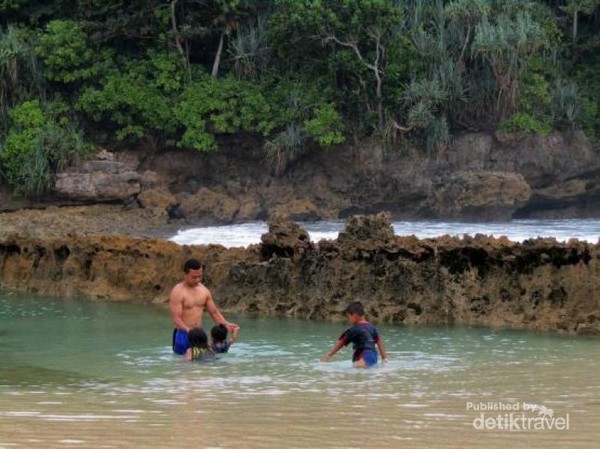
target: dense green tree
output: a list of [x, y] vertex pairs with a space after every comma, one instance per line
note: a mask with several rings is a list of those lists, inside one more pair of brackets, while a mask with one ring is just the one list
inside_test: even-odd
[[110, 57], [108, 49], [105, 55], [99, 55], [97, 50], [90, 43], [87, 35], [77, 22], [70, 20], [55, 20], [48, 23], [44, 31], [38, 36], [35, 50], [38, 57], [44, 64], [46, 78], [51, 81], [67, 83], [79, 80], [85, 80], [99, 76], [102, 69], [101, 61]]
[[473, 52], [487, 60], [494, 74], [497, 86], [497, 100], [496, 109], [501, 119], [517, 109], [519, 88], [519, 77], [531, 58], [539, 52], [547, 43], [545, 34], [541, 26], [527, 13], [518, 12], [513, 18], [507, 14], [500, 14], [494, 21], [490, 21], [487, 17], [483, 19], [477, 28], [473, 44]]
[[81, 131], [77, 128], [68, 113], [69, 107], [64, 103], [57, 101], [43, 103], [36, 99], [25, 101], [12, 109], [9, 114], [10, 118], [10, 127], [5, 139], [0, 146], [0, 163], [2, 167], [2, 174], [10, 185], [14, 187], [16, 191], [26, 194], [41, 194], [52, 186], [54, 173], [73, 161], [88, 154], [91, 147], [84, 142]]
[[564, 11], [568, 13], [571, 17], [572, 29], [571, 37], [572, 41], [572, 46], [576, 44], [578, 36], [579, 20], [580, 14], [592, 14], [599, 4], [598, 0], [567, 0], [566, 4], [563, 8]]
[[9, 109], [25, 99], [35, 96], [44, 96], [44, 80], [32, 47], [25, 37], [25, 32], [13, 26], [9, 26], [4, 30], [0, 30], [0, 137], [6, 132]]
[[600, 38], [600, 2], [592, 0], [84, 0], [0, 0], [0, 170], [4, 178], [23, 192], [39, 192], [51, 184], [54, 170], [91, 148], [82, 143], [83, 129], [104, 130], [100, 133], [87, 133], [92, 143], [101, 133], [106, 146], [127, 138], [130, 146], [150, 141], [158, 147], [179, 146], [202, 151], [216, 149], [219, 136], [236, 133], [260, 135], [264, 141], [265, 159], [279, 175], [304, 153], [343, 142], [349, 135], [356, 139], [374, 137], [391, 145], [405, 138], [421, 142], [432, 154], [445, 148], [454, 132], [473, 130], [546, 133], [553, 129], [584, 129], [592, 138], [600, 136]]

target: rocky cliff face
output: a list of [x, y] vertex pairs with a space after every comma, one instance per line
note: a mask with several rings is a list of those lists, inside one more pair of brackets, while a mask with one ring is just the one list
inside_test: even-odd
[[121, 200], [125, 201], [141, 193], [143, 177], [137, 170], [137, 158], [119, 158], [113, 153], [102, 150], [91, 160], [86, 160], [75, 166], [69, 167], [64, 171], [58, 173], [55, 185], [55, 192], [58, 196], [77, 201], [94, 201], [98, 202], [116, 200]]
[[398, 219], [433, 218], [469, 220], [505, 220], [516, 217], [546, 218], [600, 216], [600, 159], [583, 134], [575, 133], [570, 135], [554, 133], [547, 136], [496, 136], [488, 134], [457, 135], [447, 151], [427, 158], [419, 151], [385, 152], [376, 145], [365, 144], [352, 148], [343, 147], [311, 153], [289, 168], [283, 176], [274, 176], [266, 170], [259, 143], [243, 141], [226, 143], [218, 153], [171, 152], [149, 155], [140, 169], [160, 172], [180, 205], [180, 212], [191, 220], [205, 223], [242, 221], [263, 219], [278, 213], [296, 220], [343, 218], [359, 213], [391, 212]]
[[531, 189], [531, 195], [526, 203], [514, 211], [515, 218], [550, 218], [596, 216], [600, 215], [600, 157], [583, 133], [578, 132], [570, 134], [552, 133], [547, 136], [468, 134], [457, 137], [444, 159], [448, 166], [471, 170], [493, 170], [521, 174]]
[[[398, 219], [434, 218], [468, 220], [506, 220], [512, 218], [547, 218], [600, 216], [600, 158], [582, 133], [564, 134], [554, 133], [547, 136], [496, 136], [488, 134], [468, 134], [456, 136], [448, 149], [433, 156], [425, 156], [419, 151], [383, 151], [378, 145], [366, 143], [358, 146], [314, 151], [298, 161], [282, 175], [276, 176], [266, 167], [261, 141], [234, 137], [221, 143], [220, 151], [202, 153], [189, 150], [173, 150], [161, 152], [132, 151], [115, 154], [103, 151], [95, 158], [68, 169], [58, 175], [54, 196], [46, 200], [55, 204], [115, 202], [167, 214], [172, 219], [187, 219], [190, 223], [207, 224], [239, 222], [265, 219], [276, 214], [283, 214], [295, 220], [344, 218], [357, 213], [391, 212]], [[12, 199], [0, 188], [0, 210], [23, 207], [27, 202]]]
[[462, 239], [446, 237], [428, 240], [394, 236], [388, 215], [352, 217], [335, 241], [310, 242], [305, 230], [279, 216], [272, 220], [269, 232], [263, 236], [262, 244], [246, 249], [227, 249], [220, 246], [183, 246], [157, 239], [143, 239], [124, 236], [90, 236], [68, 235], [64, 237], [42, 238], [13, 236], [0, 239], [0, 285], [5, 288], [19, 288], [52, 295], [80, 295], [96, 299], [165, 302], [171, 287], [180, 277], [180, 266], [191, 256], [203, 259], [207, 265], [206, 283], [222, 308], [235, 311], [341, 320], [340, 313], [350, 300], [363, 300], [370, 316], [377, 321], [411, 324], [462, 324], [511, 327], [583, 334], [600, 334], [600, 246], [574, 241], [562, 245], [551, 239], [530, 240], [521, 244], [480, 236]]

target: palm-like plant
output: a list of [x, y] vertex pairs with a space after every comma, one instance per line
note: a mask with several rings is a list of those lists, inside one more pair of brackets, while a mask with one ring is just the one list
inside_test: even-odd
[[20, 35], [19, 30], [12, 26], [8, 26], [5, 30], [0, 30], [0, 134], [7, 129], [7, 115], [10, 108], [30, 95], [43, 96], [43, 79], [33, 48]]
[[577, 87], [575, 83], [571, 83], [560, 80], [557, 83], [555, 90], [553, 109], [552, 113], [554, 123], [558, 125], [566, 126], [571, 128], [575, 127], [580, 115], [581, 111], [580, 103], [578, 98]]
[[231, 40], [228, 51], [233, 61], [233, 70], [238, 77], [244, 79], [255, 80], [260, 79], [267, 69], [271, 55], [268, 43], [266, 28], [266, 23], [263, 17], [259, 16], [255, 24], [241, 27], [238, 31], [235, 37]]
[[533, 20], [529, 13], [518, 12], [513, 18], [507, 14], [500, 14], [494, 22], [485, 17], [477, 27], [472, 48], [472, 53], [488, 62], [493, 71], [497, 86], [497, 95], [496, 110], [500, 118], [504, 118], [509, 114], [517, 109], [517, 104], [519, 89], [518, 79], [530, 57], [546, 46], [545, 33], [540, 24]]
[[289, 124], [286, 128], [274, 137], [273, 139], [266, 142], [264, 148], [267, 161], [276, 176], [282, 175], [290, 165], [300, 157], [306, 150], [306, 137], [300, 125], [294, 122]]

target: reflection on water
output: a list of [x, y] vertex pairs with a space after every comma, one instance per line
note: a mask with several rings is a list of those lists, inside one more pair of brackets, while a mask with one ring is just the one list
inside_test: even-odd
[[[566, 241], [573, 238], [597, 244], [600, 238], [600, 219], [562, 219], [560, 220], [513, 220], [509, 222], [476, 223], [454, 222], [448, 222], [437, 220], [402, 222], [393, 222], [394, 231], [398, 235], [414, 235], [420, 238], [431, 238], [447, 235], [462, 237], [465, 233], [472, 236], [478, 234], [491, 235], [496, 237], [505, 236], [514, 241], [520, 242], [527, 239], [541, 237], [553, 237], [560, 241]], [[267, 231], [267, 224], [263, 222], [184, 229], [180, 231], [170, 239], [179, 244], [220, 244], [227, 247], [246, 246], [260, 242], [260, 236]], [[322, 221], [301, 223], [308, 231], [312, 240], [316, 242], [322, 239], [335, 239], [344, 227], [344, 221]]]
[[[599, 447], [600, 394], [600, 340], [470, 328], [422, 328], [379, 326], [390, 353], [390, 363], [364, 372], [350, 368], [350, 350], [341, 352], [331, 364], [317, 361], [343, 329], [343, 324], [281, 319], [237, 317], [242, 326], [241, 339], [226, 356], [211, 364], [187, 364], [170, 352], [170, 322], [164, 309], [131, 305], [103, 304], [3, 295], [0, 304], [0, 448], [117, 447], [175, 448], [180, 447], [245, 447], [255, 448], [305, 447], [324, 448], [373, 447], [379, 448], [416, 447], [505, 447], [508, 441], [512, 447]], [[536, 403], [552, 409], [556, 416], [570, 415], [571, 429], [514, 432], [474, 429], [472, 424], [480, 412], [468, 410], [466, 404], [491, 401]]]

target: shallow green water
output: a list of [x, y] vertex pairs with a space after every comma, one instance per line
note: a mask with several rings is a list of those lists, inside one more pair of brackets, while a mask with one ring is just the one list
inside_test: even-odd
[[[264, 448], [295, 447], [330, 448], [365, 447], [506, 447], [550, 447], [595, 448], [600, 447], [600, 340], [518, 332], [465, 328], [416, 328], [379, 326], [392, 358], [388, 365], [363, 372], [350, 368], [350, 350], [342, 351], [330, 365], [317, 361], [344, 328], [344, 324], [268, 318], [235, 317], [242, 326], [240, 340], [224, 358], [212, 364], [195, 365], [183, 362], [170, 351], [171, 325], [165, 309], [147, 306], [97, 303], [0, 294], [0, 447], [76, 447], [249, 447]], [[483, 414], [493, 418], [500, 412], [476, 411], [471, 404], [536, 404], [552, 409], [554, 418], [569, 416], [569, 430], [548, 429], [511, 431], [474, 429], [472, 422]], [[532, 418], [540, 412], [522, 412]]]

